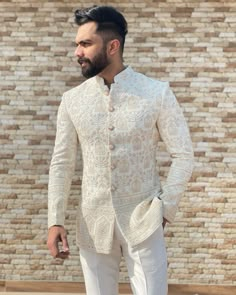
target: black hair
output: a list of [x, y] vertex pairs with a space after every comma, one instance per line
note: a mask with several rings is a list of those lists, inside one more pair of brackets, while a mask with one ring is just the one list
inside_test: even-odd
[[128, 31], [127, 28], [127, 23], [123, 15], [118, 11], [114, 8], [110, 6], [95, 6], [83, 9], [79, 9], [75, 11], [75, 20], [76, 24], [80, 26], [86, 23], [93, 21], [97, 23], [97, 28], [96, 32], [100, 34], [104, 41], [105, 42], [109, 41], [116, 38], [120, 41], [121, 47], [121, 51], [123, 52], [125, 40], [125, 37]]

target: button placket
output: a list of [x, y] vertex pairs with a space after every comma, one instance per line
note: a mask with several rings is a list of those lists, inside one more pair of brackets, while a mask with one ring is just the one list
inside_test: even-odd
[[[111, 98], [110, 96], [110, 98], [108, 108], [109, 114], [110, 112], [109, 116], [108, 129], [109, 131], [113, 131], [115, 127], [114, 126], [112, 123], [112, 114], [115, 110], [115, 109], [112, 103]], [[115, 145], [114, 144], [111, 140], [111, 135], [109, 132], [109, 148], [110, 150], [114, 150], [115, 149]]]
[[109, 95], [108, 110], [108, 127], [107, 125], [108, 131], [109, 142], [110, 158], [110, 172], [111, 170], [110, 178], [111, 176], [110, 183], [110, 189], [111, 193], [115, 193], [115, 192], [117, 189], [113, 182], [114, 181], [113, 176], [114, 178], [114, 171], [116, 167], [115, 163], [113, 161], [114, 157], [113, 159], [114, 154], [113, 152], [115, 149], [114, 136], [115, 134], [113, 133], [115, 128], [114, 123], [114, 116], [115, 108], [113, 104], [111, 99], [111, 95]]

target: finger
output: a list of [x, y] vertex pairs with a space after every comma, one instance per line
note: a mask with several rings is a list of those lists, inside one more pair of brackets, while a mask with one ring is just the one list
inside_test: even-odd
[[66, 233], [65, 233], [61, 236], [62, 246], [63, 252], [67, 253], [68, 251], [69, 253], [69, 246]]
[[47, 245], [51, 255], [54, 257], [56, 257], [58, 254], [59, 253], [58, 240], [51, 236], [49, 236], [48, 239]]
[[50, 251], [51, 256], [56, 257], [57, 257], [57, 256], [59, 253], [59, 249], [57, 245], [58, 244], [50, 244], [52, 245], [48, 247]]
[[63, 260], [68, 258], [70, 253], [68, 252], [70, 251], [60, 251], [55, 258], [58, 258], [63, 259]]

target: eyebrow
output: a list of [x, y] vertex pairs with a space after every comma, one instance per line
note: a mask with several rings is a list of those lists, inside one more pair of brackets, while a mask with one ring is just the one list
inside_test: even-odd
[[74, 42], [76, 46], [86, 43], [90, 43], [94, 42], [90, 39], [84, 39], [86, 40], [81, 40], [78, 42], [74, 41], [76, 42]]

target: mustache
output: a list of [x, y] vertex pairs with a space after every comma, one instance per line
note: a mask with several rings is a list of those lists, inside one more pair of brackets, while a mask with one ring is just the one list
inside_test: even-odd
[[85, 58], [78, 58], [78, 60], [77, 60], [80, 65], [85, 62], [90, 63], [91, 65], [91, 61], [89, 59]]

